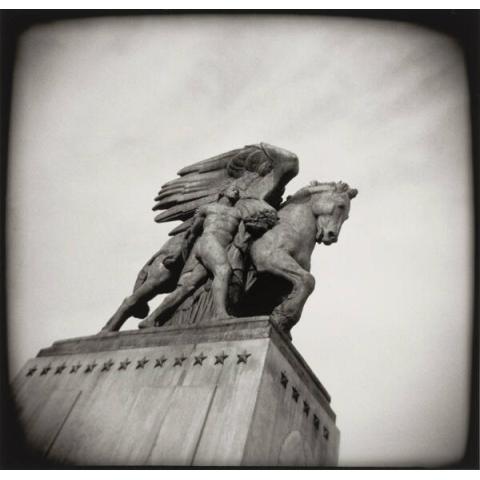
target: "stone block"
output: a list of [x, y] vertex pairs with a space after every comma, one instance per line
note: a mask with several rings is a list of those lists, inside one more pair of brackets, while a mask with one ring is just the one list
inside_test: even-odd
[[66, 465], [249, 466], [335, 466], [338, 458], [339, 436], [328, 393], [289, 340], [270, 323], [267, 317], [252, 317], [181, 328], [170, 327], [103, 334], [55, 342], [52, 347], [41, 350], [36, 358], [29, 360], [14, 380], [13, 387], [21, 423], [31, 448], [54, 464]]

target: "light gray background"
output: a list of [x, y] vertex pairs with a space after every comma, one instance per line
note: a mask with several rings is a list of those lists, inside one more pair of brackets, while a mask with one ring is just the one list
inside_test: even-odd
[[264, 141], [292, 150], [299, 155], [301, 171], [288, 187], [290, 194], [314, 179], [324, 181], [343, 180], [360, 190], [337, 245], [316, 248], [312, 268], [318, 284], [293, 335], [295, 344], [330, 392], [342, 434], [340, 459], [341, 465], [391, 465], [444, 463], [461, 456], [467, 434], [472, 234], [468, 101], [462, 53], [452, 40], [431, 31], [395, 23], [300, 17], [187, 17], [110, 19], [54, 23], [28, 31], [22, 39], [16, 72], [8, 199], [8, 252], [10, 367], [13, 375], [30, 356], [59, 339], [96, 333], [131, 289], [140, 266], [164, 241], [172, 225], [155, 225], [150, 207], [161, 184], [173, 178], [180, 167], [243, 145]]

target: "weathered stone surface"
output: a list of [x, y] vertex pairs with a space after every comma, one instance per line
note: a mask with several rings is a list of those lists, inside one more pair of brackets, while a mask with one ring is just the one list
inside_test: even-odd
[[[314, 181], [282, 201], [285, 186], [298, 172], [298, 157], [293, 153], [263, 142], [227, 152], [183, 168], [178, 173], [179, 177], [162, 185], [153, 210], [166, 210], [155, 218], [157, 222], [182, 221], [170, 234], [170, 238], [160, 250], [150, 258], [137, 277], [132, 294], [127, 296], [101, 330], [105, 332], [118, 331], [127, 319], [133, 316], [142, 319], [139, 328], [161, 327], [167, 325], [181, 327], [208, 322], [213, 319], [267, 314], [287, 335], [300, 318], [304, 305], [314, 288], [315, 280], [310, 271], [311, 256], [316, 244], [330, 245], [337, 242], [343, 224], [348, 217], [351, 203], [359, 191], [342, 182], [324, 182]], [[149, 301], [162, 292], [168, 294], [154, 311], [150, 313]]]
[[13, 385], [20, 411], [20, 417], [30, 444], [50, 461], [62, 464], [97, 465], [336, 465], [339, 437], [328, 394], [288, 339], [264, 317], [215, 323], [183, 329], [181, 335], [173, 328], [162, 328], [85, 337], [58, 342], [28, 362], [16, 378]]
[[139, 327], [161, 326], [167, 323], [180, 325], [207, 320], [213, 317], [227, 317], [238, 299], [246, 278], [246, 267], [245, 256], [253, 239], [258, 237], [277, 222], [277, 212], [285, 186], [298, 172], [298, 158], [291, 152], [263, 142], [227, 152], [182, 168], [178, 173], [179, 177], [163, 184], [156, 198], [155, 210], [166, 210], [155, 217], [157, 222], [182, 221], [170, 234], [174, 236], [147, 262], [138, 275], [132, 295], [126, 298], [104, 327], [102, 331], [118, 331], [128, 317], [145, 318], [149, 312], [148, 302], [159, 293], [169, 293], [160, 306], [141, 323]]

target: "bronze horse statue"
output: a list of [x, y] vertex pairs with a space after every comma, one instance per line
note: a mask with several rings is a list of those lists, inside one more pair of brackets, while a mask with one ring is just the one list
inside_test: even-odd
[[[310, 272], [311, 255], [317, 243], [328, 245], [337, 242], [343, 222], [348, 218], [351, 200], [357, 195], [357, 190], [342, 182], [333, 182], [325, 183], [313, 182], [308, 186], [303, 188], [290, 197], [278, 210], [278, 223], [259, 238], [253, 241], [250, 248], [250, 259], [259, 280], [243, 302], [237, 312], [252, 313], [245, 304], [254, 304], [256, 308], [263, 307], [263, 313], [270, 313], [272, 321], [288, 334], [299, 319], [306, 301], [313, 291], [315, 284], [314, 276]], [[143, 318], [148, 312], [144, 291], [150, 295], [169, 292], [176, 281], [174, 271], [167, 268], [163, 262], [170, 255], [171, 245], [167, 244], [151, 260], [139, 275], [138, 285], [133, 294], [124, 301], [124, 314]], [[269, 302], [265, 300], [265, 282], [262, 286], [261, 278], [265, 274], [282, 279], [287, 283], [286, 290], [281, 288], [272, 289], [271, 282], [269, 291], [275, 290], [276, 294]], [[174, 238], [169, 241], [180, 241]]]

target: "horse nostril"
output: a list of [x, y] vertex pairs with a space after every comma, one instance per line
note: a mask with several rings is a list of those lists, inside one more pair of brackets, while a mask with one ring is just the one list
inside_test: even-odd
[[336, 234], [332, 231], [328, 231], [327, 233], [327, 237], [328, 239], [332, 239], [336, 237]]

